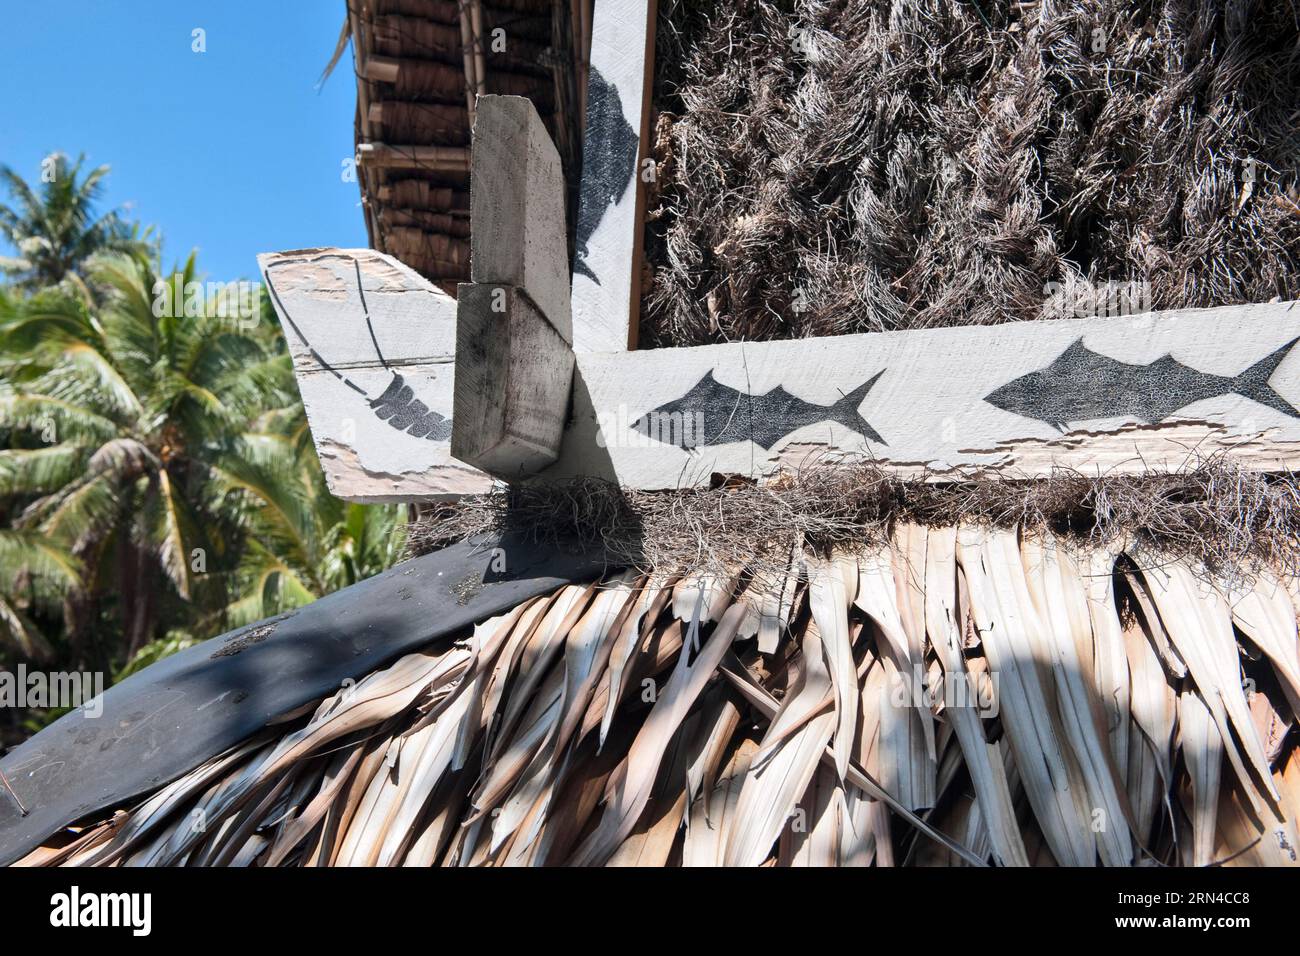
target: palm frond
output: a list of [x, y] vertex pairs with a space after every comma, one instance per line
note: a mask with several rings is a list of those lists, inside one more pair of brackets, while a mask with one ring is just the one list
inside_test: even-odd
[[62, 542], [78, 543], [92, 537], [99, 538], [106, 537], [122, 512], [130, 490], [123, 487], [110, 472], [86, 476], [28, 505], [20, 514], [16, 522], [17, 528], [38, 530]]
[[9, 426], [29, 430], [39, 435], [52, 428], [55, 440], [88, 442], [109, 440], [117, 435], [118, 427], [111, 419], [80, 404], [46, 395], [7, 392], [0, 388], [0, 420]]
[[192, 592], [192, 552], [202, 543], [191, 509], [165, 467], [157, 471], [158, 491], [158, 515], [152, 530], [152, 544], [156, 549], [161, 567], [181, 598], [188, 600]]
[[0, 497], [46, 494], [70, 483], [84, 472], [89, 456], [88, 448], [70, 442], [37, 449], [0, 449]]
[[49, 643], [29, 617], [4, 596], [0, 593], [0, 640], [24, 658], [40, 662], [50, 659], [53, 652]]
[[39, 661], [49, 660], [53, 652], [49, 642], [27, 611], [32, 607], [50, 608], [56, 605], [67, 592], [78, 586], [81, 569], [78, 561], [43, 535], [9, 529], [0, 529], [0, 640], [24, 657]]
[[[472, 866], [555, 865], [891, 865], [1074, 863], [1080, 865], [1294, 865], [1300, 795], [1300, 747], [1288, 732], [1300, 717], [1286, 694], [1266, 689], [1297, 682], [1297, 581], [1261, 567], [1249, 580], [1220, 578], [1174, 555], [1071, 546], [1051, 536], [969, 526], [898, 532], [883, 549], [792, 557], [797, 590], [774, 647], [758, 650], [759, 609], [779, 576], [659, 579], [621, 573], [590, 585], [569, 585], [403, 658], [320, 702], [313, 716], [269, 744], [251, 741], [195, 772], [205, 783], [163, 789], [121, 819], [123, 837], [98, 850], [68, 857], [70, 863]], [[1102, 720], [1111, 678], [1094, 667], [1102, 642], [1129, 644], [1132, 706], [1123, 745]], [[927, 747], [901, 748], [890, 721], [919, 707], [933, 723], [934, 781], [927, 789], [890, 768], [902, 753], [920, 767]], [[1134, 741], [1157, 756], [1159, 773], [1133, 772]], [[1114, 600], [1087, 605], [1098, 589], [1082, 572], [1105, 580]], [[1255, 634], [1265, 655], [1244, 655], [1237, 633]], [[1155, 720], [1150, 692], [1158, 685], [1170, 702]], [[184, 825], [191, 810], [207, 814], [206, 833]], [[896, 668], [905, 652], [922, 666], [911, 676]], [[267, 555], [262, 588], [277, 571]], [[294, 793], [287, 803], [259, 796]]]

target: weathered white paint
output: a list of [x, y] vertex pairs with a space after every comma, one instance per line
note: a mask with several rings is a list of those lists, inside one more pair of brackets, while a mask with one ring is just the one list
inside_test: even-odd
[[[395, 259], [372, 250], [321, 248], [260, 255], [259, 262], [288, 342], [313, 438], [332, 493], [347, 500], [366, 502], [429, 500], [485, 491], [492, 486], [490, 477], [451, 458], [449, 440], [434, 441], [399, 431], [377, 416], [374, 402], [384, 394], [396, 375], [401, 375], [415, 397], [441, 416], [450, 418], [453, 408], [456, 301]], [[365, 319], [367, 308], [372, 321], [368, 329]]]
[[573, 340], [565, 220], [565, 187], [559, 155], [531, 101], [525, 97], [489, 95], [478, 97], [472, 151], [471, 204], [471, 279], [476, 283], [504, 284], [523, 290], [566, 342]]
[[[1128, 416], [1068, 422], [1064, 432], [1045, 422], [996, 407], [984, 398], [1014, 379], [1047, 367], [1080, 338], [1090, 351], [1138, 366], [1169, 355], [1195, 372], [1231, 377], [1300, 336], [1300, 304], [1288, 302], [1214, 309], [1185, 310], [1120, 318], [1068, 320], [628, 352], [577, 353], [572, 416], [558, 462], [540, 476], [551, 480], [581, 475], [606, 477], [630, 488], [659, 489], [704, 485], [714, 473], [759, 477], [816, 460], [860, 461], [866, 458], [904, 474], [1042, 476], [1059, 466], [1095, 474], [1177, 470], [1196, 457], [1230, 450], [1246, 466], [1269, 470], [1300, 467], [1300, 420], [1232, 392], [1198, 400], [1153, 424]], [[780, 386], [801, 401], [828, 407], [878, 373], [882, 373], [856, 408], [885, 443], [871, 441], [839, 424], [821, 421], [798, 427], [767, 450], [749, 440], [685, 449], [651, 439], [630, 427], [649, 412], [683, 396], [711, 371], [718, 383], [756, 397]], [[1285, 402], [1300, 405], [1300, 346], [1283, 359], [1267, 383]], [[1093, 395], [1084, 381], [1081, 396]]]
[[639, 293], [640, 241], [644, 184], [640, 176], [640, 160], [647, 155], [645, 129], [648, 121], [654, 39], [655, 7], [653, 0], [603, 0], [595, 5], [591, 46], [576, 259], [573, 276], [573, 344], [575, 351], [624, 351], [635, 344]]
[[[715, 474], [761, 477], [814, 462], [874, 462], [898, 473], [940, 480], [982, 475], [1033, 479], [1065, 466], [1091, 474], [1178, 470], [1197, 459], [1227, 451], [1244, 466], [1265, 470], [1300, 469], [1300, 399], [1300, 357], [1288, 348], [1300, 335], [1300, 305], [1285, 302], [1142, 315], [628, 352], [576, 353], [571, 403], [556, 462], [537, 476], [545, 480], [596, 475], [639, 490], [701, 486]], [[429, 500], [488, 490], [489, 476], [450, 457], [450, 442], [415, 437], [376, 416], [374, 406], [399, 373], [418, 398], [443, 417], [454, 411], [455, 302], [404, 266], [369, 250], [315, 249], [260, 257], [290, 346], [315, 443], [334, 494], [358, 501]], [[571, 355], [550, 324], [521, 318], [528, 300], [507, 289], [506, 313], [482, 313], [466, 337], [477, 337], [479, 380], [465, 392], [480, 409], [468, 452], [516, 481], [550, 457], [564, 413]], [[1041, 384], [1043, 403], [1065, 397], [1088, 410], [1057, 428], [1034, 392], [1021, 413], [986, 400], [999, 389], [1055, 366], [1073, 345], [1093, 357]], [[784, 405], [767, 443], [730, 432], [725, 444], [698, 444], [717, 438], [719, 408], [739, 422], [779, 385], [804, 419], [786, 431]], [[1096, 402], [1158, 403], [1180, 389], [1142, 388], [1162, 367], [1165, 375], [1188, 376], [1205, 394], [1148, 422], [1131, 412], [1096, 418]], [[710, 375], [717, 384], [710, 419], [697, 434], [679, 430], [699, 407], [680, 403], [678, 421], [660, 420], [660, 442], [631, 427], [649, 413], [682, 399]], [[1122, 363], [1122, 386], [1095, 387], [1093, 360]], [[1271, 354], [1277, 364], [1242, 395], [1232, 383]], [[358, 266], [376, 340], [366, 326], [357, 277]], [[492, 295], [492, 287], [470, 286], [470, 298]], [[838, 422], [819, 412], [838, 403]], [[871, 381], [862, 398], [843, 398]]]
[[574, 362], [572, 349], [521, 290], [506, 285], [467, 283], [458, 286], [457, 361], [458, 373], [455, 386], [452, 455], [503, 479], [513, 480], [535, 473], [557, 459], [565, 422]]

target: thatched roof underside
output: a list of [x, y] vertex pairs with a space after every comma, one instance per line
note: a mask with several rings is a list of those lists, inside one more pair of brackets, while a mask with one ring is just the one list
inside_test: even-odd
[[581, 47], [582, 26], [571, 17], [578, 5], [562, 0], [348, 0], [349, 27], [357, 57], [358, 104], [356, 133], [361, 189], [372, 248], [393, 255], [454, 295], [456, 282], [469, 279], [469, 151], [472, 122], [470, 111], [475, 92], [521, 95], [531, 98], [558, 147], [567, 176], [576, 181], [580, 151], [576, 53]]
[[660, 0], [657, 36], [654, 148], [660, 164], [649, 202], [640, 336], [644, 347], [1001, 322], [1115, 311], [1129, 289], [1139, 312], [1300, 298], [1300, 125], [1300, 8], [1293, 2], [1223, 4], [1118, 0], [1044, 0], [1034, 3], [862, 0]]
[[56, 838], [27, 857], [27, 864], [350, 865], [934, 865], [938, 864], [1295, 865], [1300, 838], [1300, 760], [1293, 731], [1300, 704], [1296, 579], [1257, 568], [1252, 577], [1215, 581], [1187, 561], [1121, 547], [1078, 549], [1052, 537], [999, 530], [903, 525], [879, 548], [799, 559], [785, 573], [657, 580], [629, 572], [533, 599], [461, 636], [409, 655], [319, 703], [311, 717], [274, 726], [133, 805]]

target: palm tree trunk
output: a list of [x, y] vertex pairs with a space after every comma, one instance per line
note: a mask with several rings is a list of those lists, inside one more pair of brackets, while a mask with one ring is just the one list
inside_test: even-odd
[[128, 645], [127, 656], [128, 661], [142, 647], [153, 639], [157, 615], [158, 584], [155, 565], [147, 547], [134, 546], [133, 550], [133, 569], [131, 593], [131, 606], [124, 618], [127, 628]]
[[100, 552], [97, 542], [87, 541], [73, 548], [72, 555], [88, 569], [83, 576], [80, 586], [69, 591], [63, 598], [62, 605], [65, 632], [72, 660], [79, 667], [87, 666], [94, 651], [88, 645], [92, 632], [92, 624], [96, 617], [96, 604], [93, 566]]

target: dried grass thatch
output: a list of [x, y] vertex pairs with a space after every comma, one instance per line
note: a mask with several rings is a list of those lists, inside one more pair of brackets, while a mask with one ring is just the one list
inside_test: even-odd
[[647, 235], [648, 284], [640, 326], [642, 342], [654, 346], [1029, 320], [1095, 310], [1111, 281], [1134, 294], [1138, 311], [1300, 298], [1300, 204], [1295, 182], [1300, 165], [1300, 9], [1293, 3], [1079, 0], [1014, 3], [886, 2], [882, 0], [665, 0], [659, 4], [656, 149], [661, 162]]
[[663, 492], [642, 492], [597, 479], [513, 486], [495, 494], [467, 497], [446, 508], [427, 507], [421, 520], [409, 529], [408, 546], [417, 554], [483, 533], [514, 533], [542, 542], [595, 547], [648, 574], [726, 574], [738, 566], [767, 570], [786, 564], [793, 548], [858, 550], [885, 541], [897, 523], [932, 525], [972, 524], [1053, 534], [1088, 547], [1109, 547], [1119, 540], [1131, 540], [1204, 566], [1220, 577], [1230, 578], [1261, 562], [1300, 575], [1300, 482], [1294, 474], [1269, 474], [1241, 469], [1229, 456], [1190, 460], [1182, 472], [1098, 476], [1062, 469], [1045, 478], [1017, 481], [995, 478], [961, 481], [906, 477], [867, 462], [812, 460], [798, 471], [780, 473], [774, 480]]
[[408, 656], [321, 702], [308, 722], [274, 727], [115, 814], [58, 836], [23, 860], [29, 864], [165, 865], [922, 865], [970, 863], [1112, 865], [1296, 864], [1300, 813], [1300, 760], [1291, 731], [1300, 708], [1296, 578], [1261, 567], [1248, 583], [1214, 584], [1199, 567], [1121, 541], [1108, 548], [1072, 548], [1056, 537], [1001, 530], [904, 524], [877, 546], [821, 557], [797, 552], [782, 573], [660, 578], [627, 572], [532, 600], [462, 636]]

